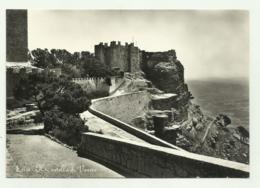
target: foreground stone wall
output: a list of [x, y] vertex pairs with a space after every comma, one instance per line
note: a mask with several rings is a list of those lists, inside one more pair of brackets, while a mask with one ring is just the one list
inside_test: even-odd
[[191, 153], [148, 144], [143, 144], [121, 139], [116, 139], [112, 137], [91, 133], [82, 133], [82, 141], [80, 146], [78, 152], [81, 155], [87, 156], [96, 160], [101, 163], [108, 165], [110, 167], [126, 173], [131, 177], [177, 177], [183, 178], [188, 177], [249, 177], [249, 169], [248, 165], [200, 155]]
[[148, 107], [150, 100], [150, 94], [144, 91], [142, 92], [138, 92], [121, 95], [113, 97], [106, 97], [101, 99], [97, 99], [92, 101], [92, 108], [97, 110], [103, 113], [113, 117], [117, 119], [126, 123], [131, 123], [131, 120], [143, 114], [148, 108]]

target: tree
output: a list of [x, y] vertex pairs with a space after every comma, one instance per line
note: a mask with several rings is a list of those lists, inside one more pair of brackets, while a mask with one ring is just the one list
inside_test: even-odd
[[92, 77], [105, 77], [110, 75], [110, 73], [108, 69], [105, 64], [101, 63], [98, 59], [91, 57], [93, 58], [89, 57], [87, 58], [83, 58], [81, 59], [81, 63], [83, 71], [83, 74], [88, 75]]
[[67, 64], [63, 64], [62, 67], [62, 73], [73, 78], [77, 78], [81, 77], [82, 71], [81, 72], [79, 67], [78, 69], [75, 65]]
[[32, 50], [30, 54], [30, 60], [32, 64], [33, 65], [40, 68], [53, 68], [55, 67], [57, 63], [55, 57], [47, 50], [49, 49], [41, 49], [37, 48], [36, 50]]
[[45, 69], [48, 68], [50, 69], [53, 68], [61, 67], [62, 71], [62, 73], [67, 75], [71, 77], [84, 77], [88, 76], [95, 77], [106, 77], [110, 75], [110, 72], [108, 68], [105, 64], [100, 62], [94, 55], [87, 51], [78, 52], [74, 52], [73, 54], [64, 49], [51, 49], [49, 52], [48, 49], [42, 49], [36, 48], [38, 49], [32, 50], [29, 54], [30, 60], [32, 64], [33, 65], [37, 67]]
[[[84, 121], [78, 116], [65, 113], [56, 109], [53, 109], [53, 110], [46, 112], [44, 119], [44, 128], [45, 132], [49, 132], [52, 131], [54, 136], [58, 138], [60, 140], [67, 143], [67, 144], [76, 146], [80, 142], [81, 138], [81, 133], [84, 132], [88, 131], [88, 127], [84, 125]], [[55, 131], [55, 130], [59, 130], [60, 131]]]
[[49, 110], [53, 107], [54, 103], [52, 101], [56, 93], [59, 89], [62, 86], [57, 83], [59, 82], [58, 78], [54, 76], [51, 72], [45, 71], [44, 71], [40, 73], [33, 72], [25, 75], [21, 78], [19, 83], [15, 89], [14, 87], [14, 95], [16, 99], [33, 99], [37, 105], [43, 116], [45, 111]]
[[54, 103], [58, 106], [60, 110], [66, 113], [73, 114], [78, 114], [86, 110], [90, 104], [90, 102], [85, 91], [82, 90], [81, 86], [72, 82], [68, 82], [66, 86], [62, 88], [62, 92], [55, 96], [54, 99]]
[[[76, 62], [71, 59], [74, 57], [74, 55], [71, 54], [71, 53], [64, 49], [51, 49], [50, 53], [51, 51], [51, 53], [55, 58], [57, 63], [60, 64], [75, 64], [73, 63]], [[75, 59], [76, 60], [77, 59], [77, 55], [75, 55]]]
[[67, 113], [76, 114], [80, 113], [87, 109], [90, 104], [90, 102], [87, 97], [87, 93], [77, 84], [71, 81], [69, 77], [63, 76], [59, 77], [55, 76], [52, 72], [44, 71], [40, 73], [28, 73], [25, 77], [21, 78], [20, 84], [15, 88], [14, 92], [15, 98], [20, 99], [27, 99], [32, 98], [36, 103], [40, 111], [44, 116], [44, 112], [53, 109], [55, 105], [59, 110]]
[[87, 110], [91, 103], [87, 96], [87, 93], [77, 84], [71, 81], [69, 77], [64, 76], [58, 77], [52, 73], [48, 71], [44, 71], [40, 73], [28, 73], [25, 77], [21, 79], [20, 83], [16, 89], [15, 87], [14, 94], [17, 99], [27, 99], [32, 98], [37, 105], [43, 117], [44, 121], [44, 129], [48, 132], [56, 127], [61, 129], [70, 135], [73, 133], [75, 137], [80, 137], [80, 132], [86, 130], [86, 127], [84, 125], [84, 121], [80, 119], [79, 113]]

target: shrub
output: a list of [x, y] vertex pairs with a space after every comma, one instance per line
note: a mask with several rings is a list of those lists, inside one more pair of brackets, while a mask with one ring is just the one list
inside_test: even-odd
[[44, 120], [44, 125], [45, 132], [53, 132], [53, 136], [57, 137], [59, 139], [69, 145], [71, 145], [75, 146], [80, 143], [81, 137], [81, 133], [84, 132], [88, 132], [88, 128], [85, 124], [84, 126], [84, 122], [79, 116], [68, 114], [58, 110], [53, 110], [45, 113]]

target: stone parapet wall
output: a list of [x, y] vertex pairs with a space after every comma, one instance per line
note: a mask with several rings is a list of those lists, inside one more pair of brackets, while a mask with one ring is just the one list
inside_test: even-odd
[[179, 150], [183, 150], [182, 149], [156, 137], [150, 134], [135, 127], [129, 124], [123, 122], [115, 118], [101, 112], [95, 109], [91, 106], [90, 105], [89, 112], [98, 117], [120, 128], [137, 137], [147, 142], [148, 143], [160, 146], [167, 147]]
[[92, 100], [92, 108], [117, 119], [126, 123], [131, 123], [131, 120], [141, 115], [147, 110], [148, 110], [148, 106], [150, 102], [150, 95], [148, 92], [142, 91], [140, 92], [136, 92], [117, 96], [101, 98], [101, 99]]
[[182, 150], [182, 149], [173, 145], [154, 136], [144, 131], [137, 128], [130, 124], [131, 120], [141, 115], [145, 110], [148, 106], [150, 102], [150, 94], [145, 91], [139, 91], [141, 92], [136, 92], [117, 96], [113, 96], [96, 99], [92, 100], [92, 104], [89, 108], [89, 112], [110, 123], [120, 128], [149, 143], [161, 146]]
[[249, 166], [244, 164], [205, 156], [191, 153], [153, 145], [140, 143], [92, 133], [82, 133], [82, 141], [78, 151], [80, 155], [91, 157], [99, 162], [107, 165], [110, 167], [131, 175], [129, 177], [154, 177], [161, 178], [159, 177], [175, 178], [198, 177], [249, 177]]

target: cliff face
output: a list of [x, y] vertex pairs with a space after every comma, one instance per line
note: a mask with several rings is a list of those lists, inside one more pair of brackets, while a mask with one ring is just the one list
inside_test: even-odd
[[141, 67], [145, 74], [147, 79], [151, 81], [155, 86], [157, 88], [167, 93], [174, 93], [178, 95], [175, 108], [176, 108], [179, 114], [179, 120], [183, 120], [187, 119], [188, 114], [187, 110], [189, 101], [191, 97], [187, 84], [185, 84], [184, 79], [184, 68], [180, 61], [177, 59], [175, 50], [170, 50], [163, 52], [147, 52], [143, 51], [142, 58], [142, 62]]
[[[164, 134], [160, 136], [163, 139], [187, 150], [192, 152], [221, 158], [245, 163], [249, 163], [249, 156], [248, 133], [243, 130], [235, 129], [227, 126], [231, 121], [226, 115], [219, 115], [217, 118], [205, 116], [198, 105], [192, 103], [191, 101], [192, 97], [184, 80], [184, 68], [177, 58], [174, 50], [163, 52], [144, 52], [143, 50], [141, 67], [145, 75], [146, 79], [150, 80], [155, 87], [166, 93], [172, 93], [177, 94], [173, 99], [167, 98], [170, 101], [152, 99], [151, 108], [144, 118], [147, 125], [145, 126], [147, 130], [155, 130], [156, 122], [152, 121], [152, 117], [163, 114], [166, 118], [165, 119], [166, 123], [164, 123]], [[174, 128], [177, 124], [181, 128], [175, 137], [169, 130]], [[173, 112], [172, 109], [174, 109], [174, 118], [171, 117]], [[169, 131], [170, 137], [166, 134]]]
[[178, 91], [178, 87], [184, 84], [184, 69], [181, 63], [177, 60], [175, 51], [173, 50], [169, 50], [171, 51], [161, 52], [143, 52], [143, 59], [142, 68], [143, 70], [146, 74], [147, 78], [151, 80], [155, 85], [158, 88], [166, 92], [171, 92], [175, 93]]

